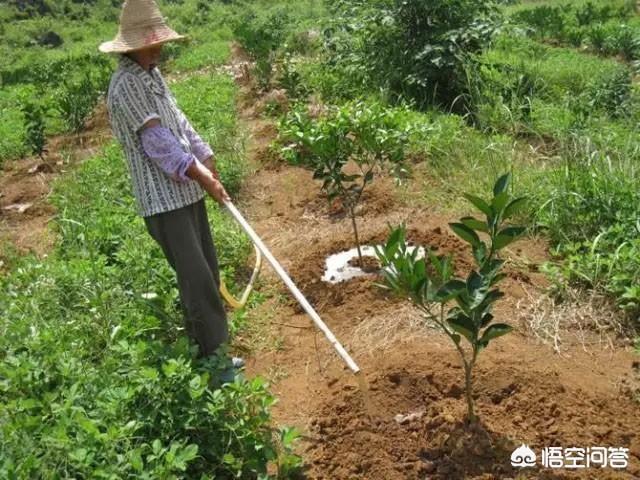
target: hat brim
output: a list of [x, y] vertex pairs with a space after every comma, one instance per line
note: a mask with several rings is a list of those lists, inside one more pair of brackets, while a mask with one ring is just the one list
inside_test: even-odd
[[102, 43], [99, 47], [99, 51], [106, 53], [127, 53], [137, 51], [175, 41], [185, 40], [189, 37], [181, 35], [169, 28], [165, 27], [151, 39], [146, 38], [142, 36], [132, 35], [127, 35], [127, 39], [118, 35], [114, 40]]

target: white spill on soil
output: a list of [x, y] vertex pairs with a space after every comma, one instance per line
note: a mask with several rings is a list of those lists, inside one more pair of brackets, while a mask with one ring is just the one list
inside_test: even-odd
[[[325, 272], [320, 280], [334, 284], [338, 283], [362, 276], [371, 275], [371, 273], [365, 272], [359, 267], [348, 265], [350, 260], [358, 256], [357, 248], [340, 252], [329, 256], [325, 262]], [[361, 249], [363, 257], [369, 256], [376, 258], [375, 246], [362, 246]], [[424, 256], [424, 247], [419, 247], [418, 259]], [[411, 253], [416, 247], [408, 246], [407, 249]]]

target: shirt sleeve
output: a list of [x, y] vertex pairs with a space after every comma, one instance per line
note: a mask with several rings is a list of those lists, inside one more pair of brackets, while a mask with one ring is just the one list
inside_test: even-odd
[[213, 155], [214, 153], [208, 143], [204, 141], [194, 129], [184, 113], [180, 112], [180, 123], [190, 144], [192, 152], [198, 160], [202, 162]]
[[141, 80], [134, 75], [127, 75], [120, 84], [118, 94], [118, 105], [121, 116], [128, 125], [133, 131], [137, 132], [149, 121], [153, 119], [161, 119], [154, 101]]
[[185, 182], [191, 179], [186, 174], [187, 169], [198, 159], [192, 154], [185, 152], [179, 142], [174, 135], [168, 128], [158, 125], [152, 127], [146, 128], [140, 132], [140, 139], [144, 150], [148, 157], [155, 163], [168, 175], [176, 181]]

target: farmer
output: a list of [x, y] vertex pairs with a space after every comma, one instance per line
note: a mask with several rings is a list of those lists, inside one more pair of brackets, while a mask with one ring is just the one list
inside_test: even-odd
[[[220, 283], [216, 251], [210, 230], [205, 205], [205, 192], [221, 204], [229, 198], [219, 178], [214, 155], [209, 145], [202, 140], [178, 106], [157, 67], [163, 44], [185, 38], [168, 27], [154, 0], [126, 0], [123, 6], [118, 33], [115, 39], [99, 46], [101, 52], [119, 54], [119, 67], [111, 79], [107, 103], [112, 130], [124, 149], [139, 213], [143, 218], [149, 233], [159, 245], [176, 274], [187, 333], [198, 344], [200, 357], [209, 357], [228, 339], [227, 318], [218, 288]], [[233, 358], [227, 374], [242, 365], [242, 359]]]

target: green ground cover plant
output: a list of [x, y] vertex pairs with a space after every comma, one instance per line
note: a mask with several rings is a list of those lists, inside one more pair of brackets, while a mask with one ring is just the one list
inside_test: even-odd
[[[215, 361], [198, 361], [184, 334], [172, 271], [135, 214], [129, 181], [119, 145], [109, 145], [103, 153], [85, 163], [55, 189], [54, 200], [59, 212], [56, 225], [61, 236], [55, 252], [43, 260], [22, 258], [2, 281], [0, 297], [2, 342], [0, 361], [0, 426], [2, 441], [0, 452], [0, 475], [7, 478], [42, 476], [84, 477], [195, 478], [210, 474], [218, 478], [276, 478], [267, 474], [267, 466], [273, 464], [279, 478], [284, 478], [298, 468], [300, 459], [291, 452], [296, 433], [290, 430], [273, 431], [268, 410], [274, 401], [262, 380], [240, 380], [221, 387], [215, 380], [220, 367]], [[236, 135], [233, 83], [224, 76], [194, 78], [174, 87], [179, 101], [196, 126], [205, 121], [208, 131]], [[231, 219], [210, 201], [209, 208], [216, 235], [226, 238], [219, 248], [221, 270], [231, 285], [235, 267], [245, 264], [250, 244]], [[222, 178], [235, 178], [243, 168], [223, 161], [220, 165]], [[232, 333], [242, 326], [242, 314], [232, 316]], [[195, 85], [205, 87], [208, 81], [216, 86], [202, 89], [194, 97]]]
[[[376, 253], [384, 268], [383, 273], [386, 287], [398, 295], [409, 300], [420, 309], [428, 323], [437, 325], [451, 340], [460, 356], [464, 369], [468, 422], [477, 422], [478, 418], [475, 412], [473, 394], [473, 371], [480, 353], [493, 340], [510, 332], [513, 328], [507, 324], [494, 322], [493, 307], [504, 294], [499, 290], [498, 285], [506, 276], [502, 271], [505, 262], [498, 256], [502, 249], [519, 239], [526, 232], [524, 227], [505, 224], [526, 202], [525, 198], [513, 198], [508, 191], [511, 175], [507, 174], [498, 179], [493, 189], [493, 197], [490, 202], [467, 193], [466, 197], [484, 217], [464, 217], [457, 223], [451, 223], [450, 227], [457, 236], [470, 245], [476, 265], [465, 278], [457, 278], [452, 257], [439, 256], [428, 247], [424, 258], [418, 258], [419, 249], [407, 247], [405, 228], [400, 227], [393, 230], [384, 246], [377, 248]], [[468, 344], [466, 349], [462, 342], [463, 337]], [[481, 239], [480, 235], [486, 235], [486, 240]]]
[[[171, 273], [158, 249], [148, 240], [142, 224], [134, 218], [132, 199], [121, 194], [129, 185], [119, 147], [109, 147], [104, 154], [86, 163], [73, 177], [57, 188], [58, 223], [62, 238], [58, 252], [42, 262], [27, 259], [2, 281], [2, 353], [0, 364], [1, 431], [0, 470], [4, 478], [56, 475], [65, 477], [144, 476], [155, 478], [195, 478], [205, 473], [220, 478], [244, 478], [261, 475], [266, 478], [266, 464], [278, 458], [267, 412], [273, 401], [261, 380], [241, 381], [220, 388], [215, 386], [216, 365], [196, 361], [182, 330]], [[217, 233], [226, 236], [235, 235], [219, 216]], [[242, 258], [228, 258], [228, 250], [220, 253], [228, 263], [242, 262]]]

